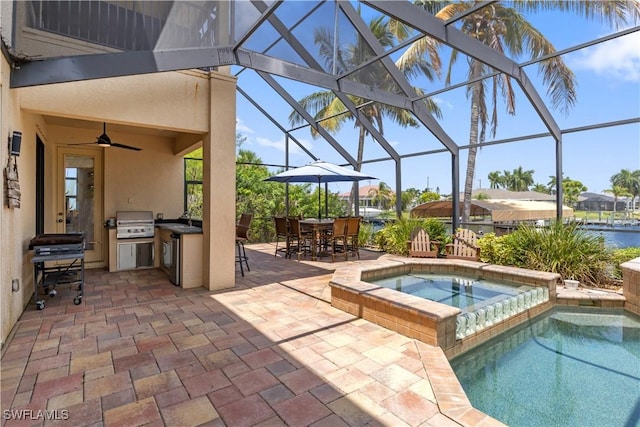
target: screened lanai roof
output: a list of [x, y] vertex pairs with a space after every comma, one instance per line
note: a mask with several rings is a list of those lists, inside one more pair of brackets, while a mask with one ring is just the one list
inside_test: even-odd
[[[557, 52], [526, 62], [519, 58], [509, 58], [461, 31], [461, 23], [469, 16], [491, 14], [495, 1], [467, 2], [462, 10], [446, 19], [441, 19], [408, 1], [250, 1], [35, 1], [14, 3], [12, 24], [3, 14], [2, 36], [17, 66], [12, 70], [11, 87], [17, 87], [186, 69], [230, 67], [232, 74], [238, 76], [238, 93], [258, 110], [312, 161], [319, 157], [300, 140], [298, 129], [292, 129], [285, 117], [276, 117], [264, 108], [261, 98], [276, 95], [307, 122], [337, 154], [341, 164], [357, 166], [354, 142], [341, 140], [322, 126], [298, 101], [289, 88], [294, 84], [317, 90], [331, 91], [379, 145], [379, 158], [365, 158], [363, 162], [390, 161], [394, 163], [396, 180], [395, 193], [401, 193], [402, 160], [430, 154], [444, 154], [450, 157], [453, 203], [458, 204], [460, 150], [468, 148], [468, 139], [456, 141], [429, 110], [426, 101], [452, 90], [465, 90], [471, 81], [462, 76], [446, 85], [443, 78], [423, 84], [416, 75], [402, 73], [395, 63], [420, 39], [429, 40], [457, 55], [460, 62], [474, 59], [485, 65], [482, 79], [498, 75], [508, 75], [522, 95], [521, 99], [538, 117], [540, 131], [498, 141], [485, 141], [486, 145], [536, 138], [551, 138], [556, 146], [548, 161], [555, 162], [555, 176], [562, 176], [562, 133], [640, 122], [638, 115], [604, 123], [590, 123], [579, 129], [561, 129], [526, 67], [537, 62], [636, 32], [640, 26], [613, 32], [598, 39], [581, 42]], [[435, 146], [417, 140], [409, 149], [399, 150], [362, 111], [373, 103], [401, 109], [409, 113], [424, 131], [424, 141], [436, 140]], [[30, 41], [42, 32], [82, 41], [84, 50], [37, 51]], [[377, 19], [392, 19], [405, 25], [408, 33], [404, 39], [392, 38], [384, 45], [369, 27]], [[245, 75], [261, 80], [260, 90], [253, 84], [245, 85]], [[29, 28], [28, 33], [12, 31], [13, 27]], [[562, 188], [556, 193], [559, 201], [562, 197]], [[357, 55], [352, 52], [357, 45]]]

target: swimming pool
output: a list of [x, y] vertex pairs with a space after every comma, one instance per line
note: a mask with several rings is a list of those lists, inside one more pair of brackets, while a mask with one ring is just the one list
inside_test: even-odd
[[637, 426], [640, 418], [640, 317], [624, 311], [587, 308], [557, 307], [527, 323], [502, 334], [466, 353], [451, 360], [451, 365], [473, 406], [511, 426]]

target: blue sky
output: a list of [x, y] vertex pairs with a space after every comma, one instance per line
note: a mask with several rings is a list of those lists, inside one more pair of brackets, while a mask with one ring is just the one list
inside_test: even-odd
[[[577, 103], [567, 115], [555, 110], [546, 102], [561, 130], [607, 122], [640, 117], [640, 33], [636, 32], [562, 57], [577, 77]], [[622, 169], [640, 169], [640, 123], [626, 125], [563, 135], [564, 175], [581, 181], [593, 192], [601, 192], [610, 186], [610, 177]], [[474, 187], [489, 187], [487, 176], [490, 171], [512, 170], [520, 166], [527, 170], [534, 170], [534, 182], [546, 184], [555, 172], [555, 143], [551, 137], [483, 147], [478, 153]], [[237, 108], [237, 131], [247, 138], [243, 147], [257, 153], [264, 163], [284, 164], [284, 134], [239, 94]], [[614, 29], [600, 23], [571, 15], [547, 12], [526, 17], [546, 36], [559, 51], [612, 33]], [[451, 192], [450, 154], [445, 153], [402, 159], [402, 188], [438, 188], [444, 194]], [[496, 138], [487, 136], [487, 140], [498, 140], [546, 132], [546, 128], [522, 92], [518, 87], [516, 116], [509, 116], [503, 104], [498, 104], [499, 124]], [[465, 88], [443, 92], [435, 97], [444, 114], [439, 123], [458, 145], [468, 144], [470, 106], [465, 94]], [[238, 84], [287, 129], [291, 128], [287, 119], [291, 109], [267, 84], [252, 71], [245, 71], [239, 76]], [[400, 154], [444, 148], [426, 128], [403, 128], [386, 121], [384, 135]], [[307, 127], [293, 132], [296, 138], [323, 160], [345, 165], [344, 159], [322, 139], [313, 139]], [[381, 180], [395, 188], [395, 169], [392, 161], [363, 164], [362, 172], [380, 178], [370, 182], [375, 185]], [[348, 121], [335, 138], [355, 157], [358, 133]], [[299, 99], [320, 89], [281, 78], [275, 78], [294, 98]], [[537, 65], [524, 68], [543, 100], [548, 101], [546, 89], [539, 80]], [[364, 159], [376, 159], [388, 156], [370, 137], [365, 144]], [[301, 166], [313, 160], [301, 150], [291, 147], [290, 165]], [[429, 92], [445, 87], [443, 81], [432, 83], [423, 79], [411, 82]], [[454, 83], [463, 80], [466, 71], [464, 58], [460, 58]], [[466, 167], [466, 150], [461, 150], [460, 181], [462, 189]], [[330, 191], [341, 192], [348, 190], [349, 185], [342, 183], [330, 185]], [[448, 59], [448, 53], [441, 53], [444, 68]], [[517, 62], [524, 62], [529, 58], [512, 58]]]

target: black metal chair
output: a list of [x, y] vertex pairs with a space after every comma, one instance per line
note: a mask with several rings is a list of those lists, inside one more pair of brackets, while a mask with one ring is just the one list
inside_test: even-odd
[[250, 271], [248, 260], [245, 249], [245, 243], [248, 242], [249, 236], [249, 230], [252, 219], [252, 214], [242, 213], [240, 220], [236, 226], [236, 245], [237, 249], [236, 262], [240, 264], [241, 275], [244, 276], [243, 262], [246, 267], [247, 271]]

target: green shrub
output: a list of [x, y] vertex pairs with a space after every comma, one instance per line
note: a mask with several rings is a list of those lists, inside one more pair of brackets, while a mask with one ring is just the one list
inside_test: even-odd
[[481, 261], [493, 264], [502, 265], [509, 265], [513, 266], [517, 265], [513, 248], [513, 244], [511, 244], [508, 237], [510, 235], [500, 236], [496, 236], [495, 233], [488, 233], [478, 240], [478, 245], [481, 250]]
[[375, 233], [373, 224], [367, 223], [361, 223], [359, 231], [358, 242], [359, 246], [362, 247], [372, 246], [374, 243]]
[[559, 273], [565, 279], [574, 279], [586, 283], [604, 283], [608, 281], [607, 268], [611, 259], [611, 252], [605, 248], [603, 238], [589, 233], [575, 224], [555, 223], [545, 228], [540, 228], [528, 225], [521, 225], [516, 231], [501, 237], [496, 237], [491, 233], [478, 241], [481, 248], [481, 259], [486, 262], [504, 265], [509, 265], [536, 270]]
[[630, 248], [618, 249], [614, 250], [612, 254], [613, 271], [612, 273], [615, 279], [622, 279], [622, 273], [620, 268], [620, 264], [636, 258], [640, 257], [640, 247], [628, 247]]
[[451, 239], [447, 235], [447, 226], [442, 222], [436, 219], [430, 218], [412, 218], [408, 219], [404, 217], [391, 223], [387, 223], [384, 228], [377, 233], [376, 238], [377, 243], [385, 252], [400, 255], [408, 255], [408, 248], [407, 243], [410, 239], [411, 231], [417, 228], [422, 228], [429, 234], [431, 241], [437, 241], [442, 243], [441, 248]]

